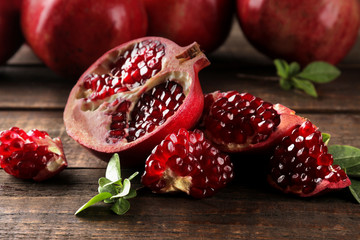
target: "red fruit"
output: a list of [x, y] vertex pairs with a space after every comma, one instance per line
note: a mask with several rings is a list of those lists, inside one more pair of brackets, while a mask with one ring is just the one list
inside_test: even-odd
[[144, 1], [149, 19], [149, 23], [148, 36], [158, 36], [167, 38], [182, 46], [188, 45], [195, 41], [198, 43], [205, 52], [211, 52], [218, 48], [223, 43], [227, 37], [231, 28], [235, 3], [233, 0], [200, 0], [196, 1], [190, 0], [179, 0], [175, 1], [171, 0], [146, 0]]
[[38, 57], [50, 68], [60, 74], [77, 78], [98, 58], [105, 52], [116, 46], [126, 42], [146, 35], [147, 27], [147, 17], [144, 5], [141, 0], [108, 0], [104, 1], [92, 0], [78, 0], [74, 1], [64, 0], [25, 0], [22, 9], [22, 27], [26, 40]]
[[279, 104], [274, 105], [248, 93], [240, 93], [236, 91], [222, 92], [219, 91], [205, 95], [205, 104], [202, 123], [206, 136], [220, 149], [227, 152], [244, 152], [252, 150], [263, 150], [270, 149], [276, 142], [280, 140], [286, 131], [293, 126], [304, 121], [301, 117], [295, 115], [295, 112]]
[[26, 179], [33, 179], [36, 181], [42, 181], [55, 175], [67, 167], [67, 162], [63, 151], [63, 147], [60, 139], [58, 138], [51, 139], [46, 132], [37, 130], [36, 129], [32, 130], [27, 133], [16, 127], [14, 127], [9, 130], [2, 131], [0, 134], [0, 165], [6, 172], [16, 177]]
[[4, 64], [19, 48], [23, 42], [23, 39], [20, 27], [20, 7], [22, 0], [2, 0], [0, 3], [0, 61], [0, 65]]
[[233, 179], [233, 166], [228, 155], [221, 153], [218, 149], [213, 146], [209, 140], [205, 139], [204, 134], [200, 130], [188, 131], [185, 129], [180, 129], [177, 133], [173, 133], [169, 135], [158, 145], [153, 149], [152, 153], [147, 159], [145, 165], [145, 171], [142, 177], [142, 183], [153, 191], [159, 193], [174, 192], [181, 191], [196, 198], [202, 198], [212, 196], [220, 189]]
[[327, 190], [344, 188], [352, 184], [345, 172], [337, 165], [333, 165], [333, 159], [332, 155], [328, 153], [328, 150], [323, 141], [321, 132], [308, 120], [302, 124], [296, 126], [289, 130], [287, 134], [277, 146], [270, 160], [270, 173], [268, 179], [269, 183], [276, 188], [286, 193], [290, 193], [305, 197], [316, 195]]
[[121, 162], [127, 165], [136, 165], [143, 164], [145, 158], [150, 153], [152, 148], [166, 136], [182, 127], [188, 129], [194, 126], [200, 117], [203, 109], [203, 95], [197, 75], [198, 71], [209, 64], [207, 59], [196, 43], [186, 47], [180, 47], [167, 39], [155, 37], [149, 37], [132, 41], [117, 47], [106, 53], [89, 68], [81, 77], [70, 93], [64, 114], [64, 121], [68, 134], [82, 145], [101, 153], [113, 153], [118, 152], [121, 157], [128, 157]]
[[355, 43], [357, 37], [360, 24], [360, 17], [358, 0], [283, 0], [237, 0], [237, 13], [240, 24], [244, 34], [251, 44], [261, 52], [272, 58], [280, 58], [290, 61], [296, 61], [304, 65], [316, 60], [326, 61], [332, 64], [336, 64], [343, 59]]

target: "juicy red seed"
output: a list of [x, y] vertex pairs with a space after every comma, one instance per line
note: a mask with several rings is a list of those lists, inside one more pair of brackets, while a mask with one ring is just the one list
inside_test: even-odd
[[[167, 177], [163, 175], [165, 170], [169, 169], [178, 177], [182, 177], [191, 176], [191, 185], [189, 191], [193, 197], [200, 198], [211, 196], [233, 179], [233, 166], [228, 155], [222, 153], [217, 149], [206, 139], [201, 131], [197, 130], [190, 132], [184, 129], [180, 129], [177, 133], [168, 135], [153, 151], [147, 160], [144, 174], [142, 178], [143, 184], [149, 187], [156, 192], [160, 192], [164, 190], [170, 182], [163, 184]], [[157, 168], [154, 166], [162, 166]]]
[[241, 94], [235, 91], [226, 93], [221, 97], [217, 99], [213, 99], [212, 95], [210, 94], [205, 97], [205, 125], [206, 129], [215, 140], [227, 143], [245, 144], [248, 140], [253, 144], [264, 141], [272, 134], [280, 123], [280, 116], [273, 108], [272, 104], [265, 102], [261, 99], [254, 96], [248, 93], [243, 93]]
[[93, 73], [85, 76], [83, 83], [83, 87], [85, 91], [90, 90], [86, 97], [88, 101], [102, 100], [113, 95], [114, 94], [119, 92], [128, 91], [144, 84], [149, 79], [160, 71], [162, 67], [162, 59], [165, 54], [165, 48], [163, 44], [157, 40], [153, 41], [149, 40], [138, 43], [118, 57], [110, 67], [109, 74], [97, 75], [99, 74]]
[[[156, 127], [162, 125], [182, 104], [185, 97], [183, 90], [181, 85], [173, 81], [168, 81], [155, 87], [150, 91], [144, 93], [140, 98], [136, 105], [131, 114], [131, 120], [129, 124], [130, 129], [129, 134], [128, 141], [133, 141], [142, 136], [146, 133], [153, 131]], [[174, 93], [178, 93], [175, 96]], [[143, 131], [137, 131], [141, 129]]]
[[346, 174], [340, 167], [336, 166], [332, 167], [333, 159], [332, 155], [327, 152], [327, 148], [322, 139], [321, 133], [310, 121], [306, 121], [302, 125], [298, 125], [288, 131], [289, 135], [283, 138], [281, 142], [276, 148], [273, 155], [270, 160], [271, 172], [271, 177], [280, 187], [285, 189], [289, 186], [293, 189], [299, 189], [305, 194], [311, 193], [322, 180], [326, 179], [332, 182], [336, 182], [347, 178]]

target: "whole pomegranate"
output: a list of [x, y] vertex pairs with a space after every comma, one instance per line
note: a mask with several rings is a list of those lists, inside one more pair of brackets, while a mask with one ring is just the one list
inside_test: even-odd
[[154, 146], [160, 142], [165, 136], [182, 128], [188, 129], [194, 126], [200, 118], [203, 108], [203, 96], [198, 77], [198, 71], [209, 64], [207, 59], [196, 43], [186, 47], [180, 47], [171, 41], [160, 37], [148, 37], [134, 40], [119, 46], [107, 52], [94, 63], [80, 78], [70, 93], [64, 112], [64, 120], [67, 132], [71, 137], [86, 147], [101, 153], [112, 153], [119, 152], [120, 157], [124, 157], [121, 163], [128, 166], [143, 164], [146, 157]]
[[336, 64], [343, 59], [352, 47], [357, 37], [360, 23], [359, 5], [358, 0], [291, 0], [237, 0], [237, 13], [240, 24], [244, 34], [251, 44], [261, 52], [266, 55], [272, 58], [282, 58], [288, 61], [296, 61], [304, 65], [316, 60], [326, 61], [332, 64]]
[[23, 42], [23, 37], [21, 32], [20, 23], [20, 7], [22, 0], [1, 0], [0, 3], [0, 61], [0, 65], [4, 64], [19, 48]]
[[62, 0], [24, 0], [21, 19], [22, 27], [26, 40], [37, 56], [51, 69], [63, 75], [76, 77], [77, 78], [99, 57], [105, 52], [114, 47], [130, 40], [140, 37], [145, 36], [147, 28], [147, 17], [144, 6], [141, 0], [109, 0], [105, 1], [91, 0], [78, 0], [74, 1]]
[[148, 36], [159, 36], [167, 38], [182, 46], [190, 44], [195, 41], [200, 44], [201, 49], [208, 53], [213, 51], [219, 47], [225, 40], [229, 33], [232, 23], [234, 8], [235, 4], [234, 0], [200, 0], [196, 1], [190, 0], [179, 0], [175, 1], [169, 0], [144, 0], [149, 20]]

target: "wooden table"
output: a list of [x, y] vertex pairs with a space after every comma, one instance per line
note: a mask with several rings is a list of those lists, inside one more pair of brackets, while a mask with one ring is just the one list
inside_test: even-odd
[[[236, 169], [236, 179], [226, 188], [210, 199], [195, 200], [183, 195], [156, 195], [147, 190], [141, 190], [136, 198], [131, 200], [131, 210], [121, 217], [113, 214], [105, 203], [95, 205], [79, 216], [74, 216], [74, 212], [84, 203], [97, 193], [97, 179], [104, 175], [106, 164], [93, 155], [67, 136], [62, 119], [62, 114], [67, 97], [74, 82], [58, 76], [42, 65], [25, 46], [6, 66], [0, 67], [0, 129], [7, 129], [13, 126], [18, 126], [27, 130], [37, 128], [48, 131], [51, 136], [60, 136], [68, 159], [69, 167], [52, 179], [39, 183], [17, 179], [0, 170], [0, 239], [24, 238], [55, 239], [119, 238], [126, 239], [252, 239], [360, 239], [360, 206], [352, 198], [347, 190], [307, 199], [302, 199], [280, 193], [270, 188], [262, 178], [243, 175], [241, 167]], [[238, 73], [275, 76], [275, 71], [270, 60], [257, 53], [243, 38], [236, 23], [227, 43], [210, 57], [212, 65], [201, 72], [200, 77], [204, 92], [218, 90], [231, 90], [246, 91], [274, 103], [279, 102], [295, 110], [304, 117], [308, 117], [325, 132], [331, 133], [332, 137], [331, 144], [346, 144], [360, 147], [360, 42], [339, 66], [343, 72], [340, 78], [330, 84], [318, 86], [319, 98], [315, 99], [296, 92], [288, 92], [281, 90], [276, 82], [260, 80], [239, 79]], [[241, 162], [250, 160], [237, 157], [233, 161]], [[135, 169], [125, 169], [125, 175], [132, 173]], [[140, 186], [139, 176], [135, 180], [135, 186]], [[245, 169], [246, 173], [257, 169]]]

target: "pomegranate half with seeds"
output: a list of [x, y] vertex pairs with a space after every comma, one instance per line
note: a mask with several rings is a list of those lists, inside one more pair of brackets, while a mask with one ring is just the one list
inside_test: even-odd
[[304, 120], [302, 117], [295, 115], [294, 111], [280, 104], [274, 105], [248, 93], [240, 93], [236, 91], [222, 92], [216, 91], [205, 96], [205, 104], [202, 122], [201, 124], [204, 129], [206, 136], [214, 142], [218, 148], [226, 152], [245, 152], [257, 150], [270, 150], [284, 135], [288, 129], [297, 124], [301, 124]]
[[70, 93], [64, 113], [64, 120], [67, 132], [70, 136], [84, 146], [101, 153], [117, 153], [124, 158], [121, 162], [128, 166], [143, 164], [146, 157], [154, 146], [160, 142], [165, 136], [182, 128], [188, 129], [194, 126], [201, 116], [204, 98], [198, 78], [198, 71], [210, 63], [200, 49], [198, 44], [194, 43], [186, 47], [181, 47], [169, 40], [158, 37], [147, 37], [138, 39], [119, 46], [107, 52], [92, 65], [80, 78]]

